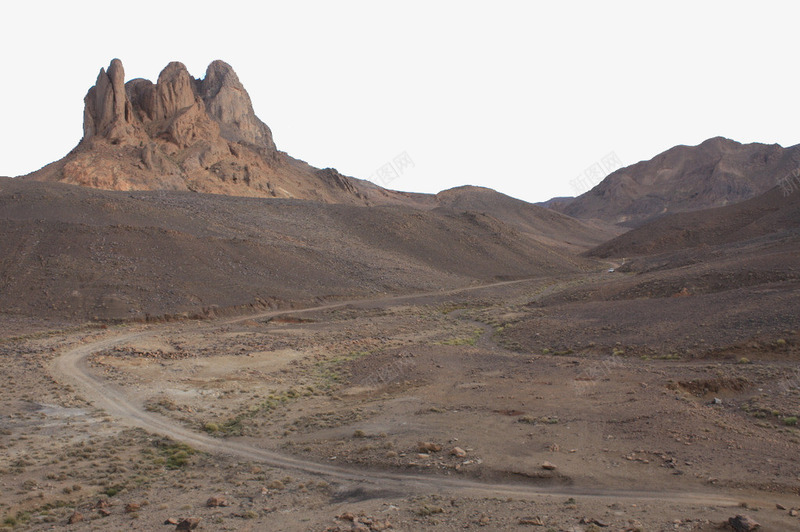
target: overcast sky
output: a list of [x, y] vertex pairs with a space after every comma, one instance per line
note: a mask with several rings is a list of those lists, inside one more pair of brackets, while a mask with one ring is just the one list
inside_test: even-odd
[[[182, 61], [194, 77], [202, 78], [209, 62], [221, 58], [232, 65], [252, 98], [257, 115], [271, 127], [278, 148], [319, 167], [334, 167], [346, 175], [377, 180], [398, 190], [433, 192], [464, 184], [483, 185], [531, 202], [584, 192], [603, 170], [649, 158], [677, 144], [697, 144], [713, 136], [788, 146], [800, 143], [797, 50], [800, 3], [794, 2], [442, 2], [236, 2], [139, 1], [135, 2], [6, 2], [0, 24], [2, 113], [0, 175], [23, 175], [65, 155], [81, 140], [83, 98], [100, 70], [116, 57], [122, 59], [127, 79], [142, 77], [154, 80], [170, 60]], [[414, 163], [391, 166], [400, 155]]]

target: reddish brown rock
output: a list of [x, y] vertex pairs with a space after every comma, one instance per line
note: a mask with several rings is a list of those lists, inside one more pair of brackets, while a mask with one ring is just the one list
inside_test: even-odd
[[442, 445], [431, 442], [418, 442], [417, 446], [420, 453], [425, 453], [438, 452], [442, 450]]
[[466, 451], [459, 447], [454, 447], [450, 452], [451, 455], [456, 457], [458, 458], [462, 458], [466, 457]]
[[176, 527], [176, 531], [181, 531], [192, 530], [196, 529], [201, 521], [201, 518], [189, 517], [190, 518], [181, 519], [178, 523]]
[[255, 115], [250, 97], [231, 66], [223, 61], [217, 60], [208, 65], [205, 77], [199, 84], [200, 95], [205, 104], [205, 108], [209, 116], [219, 124], [223, 138], [236, 143], [242, 142], [264, 147], [271, 158], [275, 155], [276, 149], [269, 127], [265, 124]]
[[225, 507], [230, 505], [228, 500], [221, 496], [211, 496], [206, 502], [206, 507]]
[[270, 129], [255, 115], [250, 97], [230, 65], [222, 61], [215, 61], [209, 65], [204, 80], [195, 80], [181, 62], [173, 62], [161, 71], [156, 83], [140, 78], [125, 83], [123, 64], [115, 58], [107, 69], [101, 69], [94, 86], [90, 88], [85, 98], [84, 135], [79, 145], [65, 157], [25, 177], [42, 181], [56, 181], [109, 190], [190, 190], [200, 192], [243, 196], [299, 198], [334, 203], [366, 204], [365, 194], [357, 181], [331, 169], [319, 170], [277, 151]]

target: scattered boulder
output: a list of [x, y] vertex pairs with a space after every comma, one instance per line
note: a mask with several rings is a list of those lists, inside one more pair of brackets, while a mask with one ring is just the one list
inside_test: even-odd
[[544, 461], [541, 466], [542, 469], [549, 470], [556, 470], [557, 466], [552, 463], [548, 461]]
[[747, 515], [737, 515], [737, 516], [729, 518], [728, 523], [734, 531], [739, 532], [749, 532], [754, 531], [760, 528], [760, 524]]
[[103, 517], [107, 517], [111, 515], [111, 511], [105, 508], [101, 508], [97, 510], [98, 514]]
[[182, 519], [177, 523], [176, 531], [180, 531], [193, 530], [197, 528], [202, 518], [190, 517], [188, 518]]
[[450, 455], [454, 456], [458, 458], [462, 458], [466, 457], [466, 451], [459, 447], [455, 447], [450, 451]]
[[222, 496], [211, 496], [206, 502], [206, 507], [225, 507], [230, 505], [230, 502]]
[[131, 502], [133, 503], [128, 503], [125, 507], [125, 513], [132, 513], [137, 512], [141, 510], [141, 506], [139, 503]]
[[76, 510], [71, 515], [68, 520], [68, 524], [74, 524], [82, 522], [85, 518], [84, 517], [81, 513]]
[[418, 452], [422, 453], [437, 452], [441, 451], [442, 446], [438, 444], [430, 442], [418, 442]]

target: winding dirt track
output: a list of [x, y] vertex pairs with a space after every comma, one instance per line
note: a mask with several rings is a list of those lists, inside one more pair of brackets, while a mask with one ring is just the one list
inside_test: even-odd
[[[161, 332], [162, 328], [151, 328], [147, 330], [113, 335], [66, 351], [54, 360], [52, 370], [57, 377], [72, 380], [85, 398], [124, 424], [177, 440], [209, 453], [227, 455], [272, 466], [328, 477], [343, 484], [343, 492], [358, 488], [360, 493], [374, 492], [377, 496], [417, 494], [427, 492], [457, 491], [461, 494], [477, 496], [532, 498], [545, 496], [562, 497], [581, 497], [659, 501], [673, 503], [718, 506], [736, 506], [739, 500], [717, 493], [674, 491], [608, 491], [576, 486], [545, 486], [521, 483], [495, 483], [463, 478], [350, 468], [321, 463], [260, 448], [246, 442], [219, 439], [182, 427], [174, 421], [148, 411], [128, 397], [123, 389], [92, 373], [87, 360], [91, 354], [134, 340], [146, 338]], [[446, 291], [343, 302], [296, 310], [273, 311], [219, 321], [215, 324], [227, 324], [248, 319], [261, 318], [331, 309], [353, 304], [390, 305], [414, 298], [447, 295], [523, 282], [528, 280], [516, 280]]]

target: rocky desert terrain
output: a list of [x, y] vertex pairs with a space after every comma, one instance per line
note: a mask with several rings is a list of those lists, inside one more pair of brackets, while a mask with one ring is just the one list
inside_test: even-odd
[[0, 392], [0, 525], [10, 530], [272, 530], [300, 531], [459, 530], [625, 531], [800, 530], [800, 313], [800, 192], [778, 185], [794, 171], [796, 147], [742, 145], [724, 138], [675, 148], [653, 159], [619, 170], [583, 196], [538, 207], [482, 187], [461, 187], [432, 195], [394, 192], [328, 169], [316, 169], [279, 151], [230, 66], [214, 61], [202, 81], [191, 78], [181, 63], [171, 63], [154, 82], [125, 79], [116, 59], [87, 93], [83, 140], [68, 156], [24, 178], [0, 178], [0, 344], [4, 383]]

